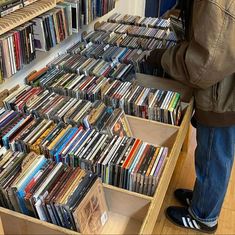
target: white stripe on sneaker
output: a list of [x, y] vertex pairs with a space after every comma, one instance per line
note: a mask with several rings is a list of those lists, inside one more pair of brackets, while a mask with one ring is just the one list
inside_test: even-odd
[[185, 217], [182, 217], [182, 220], [185, 227], [188, 227], [188, 225], [186, 221]]
[[193, 223], [195, 227], [199, 230], [200, 230], [200, 228], [196, 221], [194, 220], [192, 220]]
[[187, 218], [187, 221], [189, 225], [193, 230], [194, 228], [194, 227], [190, 219], [191, 218]]
[[190, 205], [190, 201], [187, 197], [186, 200], [186, 201], [188, 205]]

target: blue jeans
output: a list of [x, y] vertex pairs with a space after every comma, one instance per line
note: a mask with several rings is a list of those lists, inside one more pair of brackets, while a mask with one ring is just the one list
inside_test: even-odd
[[213, 128], [204, 126], [200, 124], [197, 124], [197, 147], [195, 153], [196, 180], [194, 188], [192, 202], [189, 210], [196, 219], [204, 223], [212, 226], [216, 224], [221, 210], [229, 181], [234, 159], [235, 151], [235, 126], [223, 128]]

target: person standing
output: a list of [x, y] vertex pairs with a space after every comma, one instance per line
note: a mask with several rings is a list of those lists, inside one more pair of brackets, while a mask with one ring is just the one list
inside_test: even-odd
[[195, 158], [196, 180], [193, 190], [185, 189], [176, 189], [175, 196], [181, 203], [183, 207], [178, 207], [172, 206], [166, 209], [166, 215], [169, 220], [178, 226], [204, 232], [211, 233], [215, 232], [217, 228], [219, 215], [223, 204], [229, 181], [234, 160], [235, 148], [235, 0], [180, 0], [181, 16], [185, 30], [185, 40], [179, 43], [175, 46], [166, 50], [153, 50], [145, 61], [151, 66], [157, 68], [162, 68], [174, 79], [194, 89], [195, 107], [194, 119], [196, 120], [196, 131], [197, 147], [195, 153]]

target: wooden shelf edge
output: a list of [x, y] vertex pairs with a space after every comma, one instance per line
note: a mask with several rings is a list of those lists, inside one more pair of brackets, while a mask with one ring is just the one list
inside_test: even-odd
[[[28, 216], [11, 210], [1, 207], [0, 206], [1, 220], [3, 221], [8, 218], [12, 217], [12, 216], [17, 219], [21, 222], [25, 224], [28, 223], [32, 223], [33, 225], [46, 226], [46, 229], [48, 229], [54, 232], [58, 232], [58, 234], [79, 235], [80, 233], [64, 228], [47, 222], [39, 220], [39, 219]], [[3, 232], [4, 230], [4, 226], [2, 226], [3, 228]], [[6, 216], [6, 217], [4, 220], [4, 216]]]
[[123, 193], [127, 194], [128, 195], [143, 199], [147, 200], [151, 202], [153, 199], [153, 197], [138, 193], [134, 192], [124, 189], [116, 187], [111, 185], [105, 184], [103, 183], [104, 188], [105, 188], [117, 191]]
[[151, 120], [144, 118], [134, 116], [130, 115], [126, 115], [127, 117], [127, 118], [139, 120], [144, 121], [150, 123], [152, 123], [158, 125], [165, 126], [165, 127], [174, 129], [179, 130], [180, 128], [180, 126], [179, 126], [168, 124], [161, 122], [153, 120]]
[[192, 97], [189, 107], [188, 107], [183, 120], [180, 127], [175, 143], [170, 153], [164, 170], [161, 177], [160, 181], [153, 198], [153, 201], [141, 229], [140, 234], [152, 234], [157, 219], [161, 208], [171, 179], [180, 153], [182, 147], [190, 125], [191, 116], [193, 109], [193, 104], [194, 100]]

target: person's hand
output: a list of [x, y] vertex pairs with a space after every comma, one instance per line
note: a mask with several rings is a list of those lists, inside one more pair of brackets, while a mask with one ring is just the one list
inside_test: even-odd
[[154, 50], [153, 50], [147, 53], [146, 56], [145, 62], [152, 67], [156, 69], [162, 69], [161, 60], [164, 53], [166, 49], [156, 49]]

